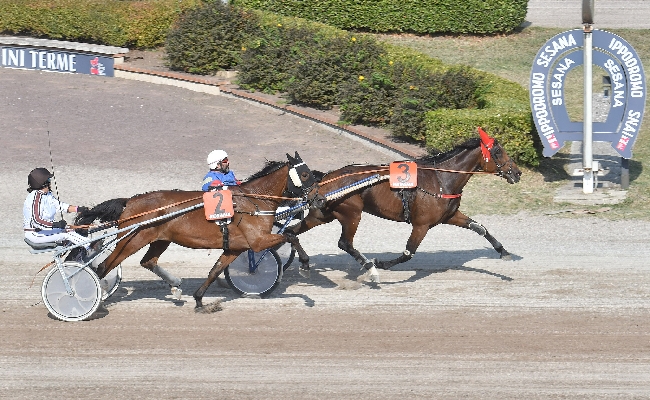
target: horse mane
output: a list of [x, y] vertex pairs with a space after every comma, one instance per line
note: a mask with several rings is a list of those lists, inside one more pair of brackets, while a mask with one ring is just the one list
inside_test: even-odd
[[246, 179], [245, 182], [249, 182], [253, 180], [267, 175], [279, 169], [288, 164], [287, 162], [275, 161], [269, 161], [267, 160], [264, 167], [259, 171], [253, 174]]
[[448, 160], [456, 156], [462, 152], [466, 150], [474, 149], [480, 146], [481, 142], [480, 138], [471, 138], [456, 146], [452, 149], [446, 152], [426, 156], [416, 159], [415, 162], [419, 164], [435, 164], [443, 162]]

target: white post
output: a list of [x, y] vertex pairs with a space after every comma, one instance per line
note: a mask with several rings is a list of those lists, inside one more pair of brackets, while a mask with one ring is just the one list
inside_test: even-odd
[[592, 153], [593, 131], [593, 113], [592, 104], [593, 100], [592, 87], [592, 28], [591, 24], [585, 24], [584, 29], [584, 112], [583, 135], [583, 168], [584, 172], [583, 181], [583, 194], [593, 193], [594, 189], [593, 152]]

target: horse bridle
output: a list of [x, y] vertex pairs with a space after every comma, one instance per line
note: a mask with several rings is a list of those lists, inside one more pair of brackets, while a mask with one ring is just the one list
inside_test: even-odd
[[[318, 193], [319, 183], [310, 168], [309, 171], [313, 179], [313, 183], [309, 186], [304, 186], [299, 177], [296, 168], [297, 167], [305, 163], [301, 163], [297, 165], [290, 165], [289, 178], [293, 183], [296, 188], [300, 188], [301, 193], [297, 193], [293, 192], [287, 188], [286, 193], [297, 196], [300, 196], [300, 199], [311, 206], [318, 198]], [[316, 194], [309, 200], [309, 195], [316, 189]], [[300, 186], [296, 185], [300, 182]]]
[[[499, 165], [497, 154], [501, 152], [499, 144], [499, 150], [495, 144], [497, 144], [496, 140], [490, 145], [485, 143], [481, 139], [481, 147], [488, 151], [491, 157], [494, 162], [497, 169], [496, 175], [499, 177], [503, 177], [506, 175], [513, 175], [513, 162], [510, 158], [505, 162]], [[507, 171], [504, 174], [503, 167], [507, 165], [508, 167]], [[484, 159], [486, 163], [490, 161], [484, 157]], [[482, 168], [485, 170], [485, 167]]]

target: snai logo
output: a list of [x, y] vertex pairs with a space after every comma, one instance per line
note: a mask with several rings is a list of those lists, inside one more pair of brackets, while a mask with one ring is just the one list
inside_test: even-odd
[[91, 67], [90, 68], [90, 74], [95, 75], [99, 75], [104, 76], [105, 74], [105, 68], [103, 64], [99, 62], [99, 57], [94, 57], [96, 58], [90, 60]]

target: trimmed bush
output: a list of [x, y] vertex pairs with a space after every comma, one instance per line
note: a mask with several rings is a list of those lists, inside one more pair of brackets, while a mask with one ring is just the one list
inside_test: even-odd
[[369, 70], [365, 71], [358, 77], [357, 81], [349, 81], [343, 84], [341, 88], [341, 94], [342, 102], [340, 107], [341, 113], [341, 123], [348, 125], [352, 124], [373, 125], [386, 126], [391, 118], [396, 102], [398, 85], [395, 81], [393, 72], [394, 68], [385, 67], [379, 70]]
[[517, 84], [484, 72], [478, 72], [489, 88], [483, 97], [487, 103], [483, 109], [441, 109], [427, 112], [425, 117], [426, 133], [425, 143], [428, 148], [444, 151], [448, 150], [467, 139], [476, 135], [476, 127], [480, 126], [490, 135], [499, 140], [509, 154], [516, 162], [532, 166], [538, 166], [541, 155], [541, 148], [533, 121], [528, 100], [528, 93], [524, 88]]
[[296, 67], [302, 56], [313, 42], [319, 30], [303, 26], [285, 27], [279, 22], [272, 26], [265, 26], [262, 30], [262, 36], [252, 43], [249, 48], [244, 51], [241, 64], [237, 67], [239, 83], [242, 87], [253, 90], [257, 90], [269, 93], [286, 92], [289, 84], [293, 79]]
[[234, 4], [272, 12], [288, 16], [299, 17], [321, 22], [341, 29], [364, 30], [379, 32], [412, 32], [425, 34], [444, 33], [463, 34], [467, 33], [484, 34], [511, 32], [524, 22], [527, 11], [528, 0], [413, 0], [409, 1], [401, 0], [231, 0]]
[[412, 80], [405, 82], [400, 88], [397, 101], [390, 121], [393, 134], [419, 140], [425, 139], [427, 132], [425, 122], [426, 111], [441, 109], [458, 109], [477, 108], [481, 102], [479, 89], [480, 85], [468, 67], [458, 67], [439, 73], [433, 73], [417, 71]]
[[257, 14], [238, 8], [225, 5], [219, 1], [215, 1], [196, 8], [187, 10], [182, 13], [167, 38], [165, 45], [170, 68], [197, 74], [210, 74], [223, 69], [230, 69], [240, 64], [243, 52], [249, 44], [259, 37], [261, 33], [259, 20]]
[[7, 34], [22, 34], [38, 37], [100, 44], [133, 48], [154, 48], [162, 45], [172, 23], [181, 11], [199, 4], [201, 0], [157, 0], [153, 1], [141, 0], [124, 1], [118, 0], [0, 0], [0, 32]]
[[361, 75], [362, 71], [370, 69], [379, 62], [380, 56], [384, 51], [381, 45], [371, 37], [360, 36], [347, 33], [338, 37], [330, 38], [314, 37], [310, 46], [306, 47], [297, 64], [292, 78], [287, 86], [287, 96], [292, 103], [327, 109], [342, 103], [341, 86], [347, 82], [356, 81]]

